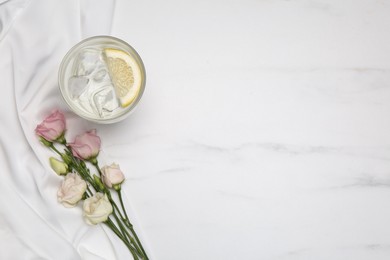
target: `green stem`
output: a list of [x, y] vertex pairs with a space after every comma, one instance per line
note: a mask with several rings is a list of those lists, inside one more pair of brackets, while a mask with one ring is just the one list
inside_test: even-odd
[[132, 226], [130, 222], [129, 223], [129, 219], [125, 208], [124, 205], [122, 197], [121, 189], [120, 189], [117, 191], [120, 203], [121, 206], [125, 216], [126, 221], [129, 226], [129, 228]]
[[132, 245], [128, 243], [121, 233], [112, 221], [113, 220], [109, 219], [105, 222], [104, 223], [110, 227], [113, 232], [117, 235], [128, 248], [132, 254], [135, 260], [137, 260], [139, 259], [135, 250], [136, 250]]
[[[109, 191], [107, 191], [107, 194], [111, 203], [116, 209], [124, 223], [129, 228], [135, 239], [135, 242], [132, 237], [130, 239], [134, 241], [134, 246], [135, 244], [139, 251], [145, 258], [147, 260], [148, 258], [144, 249], [143, 248], [141, 243], [137, 235], [134, 230], [132, 225], [129, 220], [123, 201], [120, 190], [119, 189], [118, 194], [119, 198], [123, 213], [124, 213], [124, 217], [113, 199], [112, 199], [111, 195]], [[102, 176], [102, 172], [101, 171], [97, 160], [95, 160], [90, 162], [94, 165], [100, 176]]]
[[100, 191], [99, 187], [98, 186], [94, 181], [86, 168], [81, 164], [81, 160], [75, 157], [72, 152], [70, 147], [66, 146], [66, 149], [72, 161], [72, 165], [84, 180], [91, 184], [91, 185], [96, 191]]
[[100, 168], [98, 164], [98, 162], [95, 157], [95, 160], [91, 161], [91, 162], [95, 167], [98, 172], [100, 177], [102, 176], [102, 173]]
[[120, 211], [119, 207], [116, 205], [115, 200], [114, 202], [111, 198], [110, 201], [115, 209], [116, 209], [121, 219], [125, 224], [127, 226], [126, 220], [125, 218]]
[[55, 151], [58, 155], [62, 156], [62, 153], [58, 151], [58, 149], [54, 146], [53, 142], [50, 147], [53, 151]]
[[136, 242], [140, 248], [142, 252], [145, 257], [145, 260], [148, 260], [149, 259], [139, 239], [133, 227], [131, 225], [130, 230], [134, 237], [136, 241]]
[[134, 240], [133, 238], [126, 229], [126, 228], [122, 223], [118, 216], [117, 215], [115, 209], [113, 212], [114, 218], [115, 218], [124, 237], [130, 239], [130, 243], [134, 245], [135, 249], [136, 249], [139, 256], [143, 259], [144, 259], [144, 255], [143, 253], [137, 244]]
[[89, 186], [87, 186], [87, 192], [89, 196], [92, 196], [93, 195], [92, 191], [91, 191]]
[[[136, 241], [134, 241], [133, 237], [130, 235], [126, 229], [126, 227], [129, 225], [126, 225], [126, 219], [124, 219], [118, 207], [113, 199], [109, 190], [106, 190], [106, 193], [109, 200], [113, 206], [114, 209], [113, 212], [114, 217], [119, 225], [124, 236], [128, 235], [127, 236], [134, 245], [137, 250], [137, 251], [142, 258], [144, 258], [146, 255], [142, 249], [139, 246]], [[117, 212], [119, 214], [120, 218], [117, 216]], [[122, 222], [124, 222], [124, 225], [126, 226], [123, 226]]]
[[144, 256], [148, 259], [147, 255], [136, 233], [134, 229], [132, 224], [131, 224], [127, 214], [126, 209], [124, 206], [123, 200], [122, 197], [121, 189], [120, 189], [116, 192], [118, 192], [118, 196], [120, 201], [121, 206], [125, 216], [125, 221], [124, 221], [127, 225], [134, 237], [137, 243], [141, 249]]

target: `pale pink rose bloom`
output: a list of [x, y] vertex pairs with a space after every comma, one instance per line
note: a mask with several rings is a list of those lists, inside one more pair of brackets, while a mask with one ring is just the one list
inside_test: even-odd
[[65, 118], [63, 114], [57, 110], [44, 119], [44, 121], [36, 127], [35, 131], [37, 135], [42, 137], [47, 140], [52, 142], [56, 140], [63, 135], [66, 129], [66, 127]]
[[91, 197], [85, 200], [83, 206], [83, 215], [85, 219], [86, 222], [91, 225], [95, 225], [99, 223], [103, 222], [107, 220], [109, 215], [113, 212], [113, 208], [111, 204], [108, 199], [107, 195], [100, 192], [98, 192]]
[[96, 130], [92, 130], [77, 136], [76, 137], [74, 142], [69, 144], [72, 150], [73, 155], [78, 158], [87, 160], [95, 158], [99, 153], [101, 142], [100, 137], [96, 135]]
[[120, 170], [119, 165], [113, 163], [109, 166], [106, 166], [102, 167], [101, 172], [102, 170], [102, 178], [104, 183], [107, 187], [112, 188], [113, 186], [121, 184], [125, 179], [125, 177], [122, 171]]
[[59, 202], [63, 204], [66, 207], [74, 207], [82, 198], [87, 188], [87, 185], [85, 181], [76, 173], [70, 173], [68, 174], [67, 174], [63, 181], [61, 186], [57, 193], [57, 197]]

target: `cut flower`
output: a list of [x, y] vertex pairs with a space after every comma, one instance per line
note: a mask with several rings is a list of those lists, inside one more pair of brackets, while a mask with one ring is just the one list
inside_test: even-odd
[[73, 207], [82, 199], [85, 192], [87, 188], [87, 185], [85, 181], [76, 173], [68, 173], [70, 174], [66, 175], [59, 190], [58, 189], [57, 195], [58, 201], [64, 205], [66, 207]]
[[96, 130], [92, 130], [77, 136], [76, 137], [74, 142], [68, 145], [72, 148], [72, 152], [74, 156], [79, 158], [80, 159], [88, 160], [93, 159], [99, 154], [101, 143], [100, 137], [96, 135]]
[[106, 166], [102, 167], [101, 171], [102, 173], [102, 178], [105, 185], [110, 188], [117, 186], [124, 182], [125, 178], [125, 177], [118, 164], [113, 163], [109, 166]]
[[[55, 111], [36, 127], [35, 132], [42, 144], [56, 153], [62, 160], [51, 157], [49, 160], [51, 168], [60, 176], [64, 177], [57, 193], [57, 200], [66, 207], [73, 207], [77, 205], [80, 200], [85, 200], [82, 206], [83, 212], [83, 216], [87, 224], [94, 225], [101, 223], [109, 227], [130, 251], [134, 259], [144, 260], [148, 260], [147, 255], [128, 217], [123, 201], [120, 188], [125, 178], [118, 165], [114, 164], [100, 168], [97, 157], [100, 151], [101, 142], [100, 137], [96, 135], [96, 130], [92, 130], [80, 135], [76, 136], [74, 142], [68, 143], [65, 136], [66, 127], [64, 115], [60, 111]], [[92, 173], [90, 168], [91, 164], [94, 166], [96, 174]], [[119, 199], [119, 207], [114, 198]], [[113, 197], [111, 192], [115, 192], [117, 196]], [[115, 188], [111, 191], [109, 187]]]
[[91, 225], [95, 225], [99, 223], [104, 222], [107, 220], [109, 215], [113, 212], [113, 208], [110, 203], [108, 199], [107, 195], [100, 192], [97, 192], [95, 195], [85, 200], [83, 206], [83, 215], [87, 223]]
[[45, 139], [46, 140], [51, 142], [56, 141], [62, 141], [62, 138], [65, 132], [66, 128], [65, 118], [63, 114], [57, 110], [44, 119], [44, 121], [36, 127], [35, 132], [37, 135]]

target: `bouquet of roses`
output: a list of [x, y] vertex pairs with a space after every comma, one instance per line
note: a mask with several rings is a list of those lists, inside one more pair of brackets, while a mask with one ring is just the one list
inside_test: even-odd
[[[65, 117], [61, 112], [55, 111], [36, 127], [35, 131], [39, 138], [42, 144], [53, 150], [61, 159], [50, 157], [50, 164], [53, 170], [59, 175], [64, 176], [64, 178], [57, 194], [58, 201], [66, 207], [74, 207], [82, 200], [83, 215], [86, 222], [91, 225], [102, 223], [108, 226], [123, 242], [130, 251], [135, 260], [148, 259], [145, 251], [129, 219], [122, 199], [121, 186], [125, 179], [124, 175], [117, 164], [114, 163], [108, 166], [99, 167], [97, 157], [99, 153], [101, 144], [100, 137], [96, 135], [96, 131], [92, 130], [77, 136], [73, 142], [68, 143], [65, 137], [66, 127]], [[90, 167], [95, 168], [96, 174], [91, 173]], [[115, 198], [120, 202], [115, 202], [112, 192], [116, 194]]]

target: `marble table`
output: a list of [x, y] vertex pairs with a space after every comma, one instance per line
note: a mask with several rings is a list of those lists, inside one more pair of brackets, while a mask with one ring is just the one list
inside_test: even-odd
[[[102, 156], [117, 161], [128, 176], [124, 189], [136, 227], [152, 259], [163, 260], [236, 260], [240, 259], [261, 260], [390, 260], [390, 11], [390, 1], [265, 0], [225, 1], [130, 1], [118, 0], [115, 5], [110, 34], [126, 40], [138, 51], [145, 63], [147, 74], [146, 90], [137, 110], [124, 121], [113, 125], [98, 125], [87, 122], [79, 123], [81, 129], [96, 128], [102, 139]], [[93, 240], [88, 240], [88, 247], [103, 258], [109, 259]], [[63, 213], [53, 198], [49, 206], [72, 219], [79, 219], [76, 213]], [[44, 163], [43, 148], [34, 148], [41, 162], [49, 173], [49, 169]], [[71, 222], [61, 224], [63, 228], [73, 230]], [[75, 237], [72, 230], [63, 236], [68, 239]], [[73, 123], [80, 119], [68, 111]], [[66, 110], [65, 103], [58, 97], [59, 106]]]
[[[149, 245], [156, 259], [254, 259], [334, 259], [390, 259], [390, 105], [390, 4], [385, 1], [209, 1], [191, 2], [167, 1], [154, 5], [147, 3], [120, 8], [114, 24], [114, 32], [134, 42], [142, 53], [148, 72], [147, 92], [139, 109], [128, 121], [130, 147], [125, 157], [134, 159], [128, 166], [136, 173], [128, 190]], [[115, 30], [115, 26], [124, 23], [137, 26]], [[106, 151], [117, 158], [114, 145]], [[119, 146], [120, 140], [110, 140]]]

